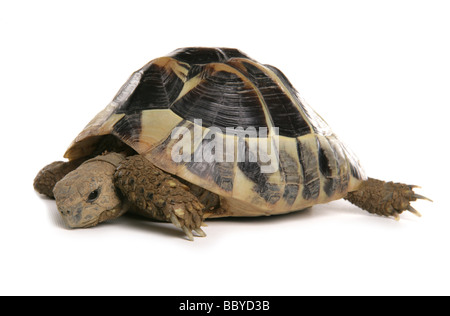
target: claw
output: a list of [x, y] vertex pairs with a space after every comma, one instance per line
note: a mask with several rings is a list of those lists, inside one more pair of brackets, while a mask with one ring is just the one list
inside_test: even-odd
[[410, 212], [415, 215], [419, 217], [423, 217], [422, 216], [415, 208], [413, 208], [410, 204], [407, 209]]
[[181, 225], [174, 213], [172, 213], [171, 216], [171, 220], [174, 225], [179, 228], [181, 228]]
[[422, 188], [420, 186], [416, 185], [407, 185], [410, 189], [418, 188]]
[[400, 215], [398, 213], [394, 213], [393, 215], [395, 220], [398, 221], [400, 221]]
[[432, 200], [426, 197], [419, 194], [415, 194], [414, 192], [413, 197], [417, 199], [422, 199], [427, 200], [431, 202], [433, 202]]
[[193, 230], [201, 237], [206, 237], [206, 234], [201, 228], [197, 228]]
[[182, 228], [184, 232], [190, 241], [194, 241], [194, 237], [191, 231], [185, 226], [182, 227]]

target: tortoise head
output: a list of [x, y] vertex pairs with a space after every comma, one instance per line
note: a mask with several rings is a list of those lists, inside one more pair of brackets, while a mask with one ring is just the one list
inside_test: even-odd
[[87, 161], [73, 171], [69, 173], [55, 185], [53, 192], [57, 206], [66, 224], [71, 228], [83, 228], [92, 227], [107, 220], [116, 218], [122, 215], [125, 211], [122, 201], [114, 185], [114, 173], [116, 169], [116, 162], [122, 160], [123, 156], [116, 154], [110, 154], [103, 156], [99, 156]]

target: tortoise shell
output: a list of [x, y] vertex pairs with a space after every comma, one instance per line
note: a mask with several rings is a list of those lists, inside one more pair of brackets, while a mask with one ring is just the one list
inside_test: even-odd
[[[131, 76], [107, 107], [94, 118], [77, 137], [67, 151], [65, 157], [71, 160], [92, 155], [98, 148], [107, 135], [112, 135], [163, 170], [219, 195], [222, 207], [226, 212], [219, 216], [252, 216], [285, 213], [342, 198], [349, 192], [355, 190], [366, 177], [357, 159], [337, 137], [322, 118], [307, 105], [281, 71], [273, 66], [260, 64], [237, 49], [225, 48], [193, 48], [181, 48], [164, 57], [154, 59]], [[241, 137], [246, 159], [235, 159], [238, 151], [223, 154], [223, 160], [208, 161], [195, 159], [196, 155], [211, 143], [214, 130], [214, 139], [222, 138], [222, 145]], [[266, 163], [253, 154], [249, 144], [253, 141], [267, 142], [276, 168], [271, 172], [260, 172]], [[183, 141], [190, 141], [188, 146], [191, 150], [187, 158], [177, 162], [171, 157]], [[191, 132], [199, 131], [197, 141], [184, 137], [173, 137], [173, 131], [179, 128]], [[264, 127], [268, 132], [265, 136], [245, 134], [252, 128], [258, 131]], [[244, 131], [243, 137], [226, 131]]]

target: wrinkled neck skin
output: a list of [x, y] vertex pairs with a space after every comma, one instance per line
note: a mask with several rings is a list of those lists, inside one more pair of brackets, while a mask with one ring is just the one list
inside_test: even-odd
[[58, 209], [68, 227], [73, 228], [83, 228], [92, 227], [107, 220], [116, 218], [124, 214], [128, 210], [127, 203], [122, 201], [121, 197], [114, 185], [114, 174], [118, 165], [126, 156], [116, 153], [109, 153], [111, 154], [100, 155], [85, 162], [76, 169], [68, 174], [56, 184], [53, 191]]

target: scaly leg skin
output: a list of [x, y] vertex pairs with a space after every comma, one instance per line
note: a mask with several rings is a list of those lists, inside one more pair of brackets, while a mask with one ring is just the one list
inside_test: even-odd
[[59, 181], [66, 175], [80, 166], [84, 159], [77, 159], [79, 160], [68, 161], [70, 162], [57, 161], [50, 164], [41, 169], [37, 175], [34, 180], [33, 186], [36, 191], [49, 197], [50, 198], [54, 199], [53, 189], [57, 182]]
[[399, 214], [406, 210], [420, 217], [420, 213], [411, 206], [410, 202], [420, 199], [431, 200], [414, 192], [413, 189], [418, 187], [413, 185], [408, 185], [400, 183], [387, 182], [371, 178], [367, 178], [369, 179], [363, 182], [357, 191], [349, 192], [345, 198], [347, 200], [359, 207], [369, 212], [383, 216], [392, 216], [397, 220], [399, 220]]
[[132, 204], [139, 209], [139, 213], [147, 217], [162, 221], [172, 222], [176, 227], [181, 228], [190, 240], [193, 241], [193, 230], [201, 237], [207, 236], [201, 228], [203, 220], [203, 211], [204, 207], [190, 191], [188, 187], [171, 175], [163, 171], [156, 167], [145, 158], [139, 155], [135, 155], [127, 158], [119, 165], [115, 174], [115, 185]]

